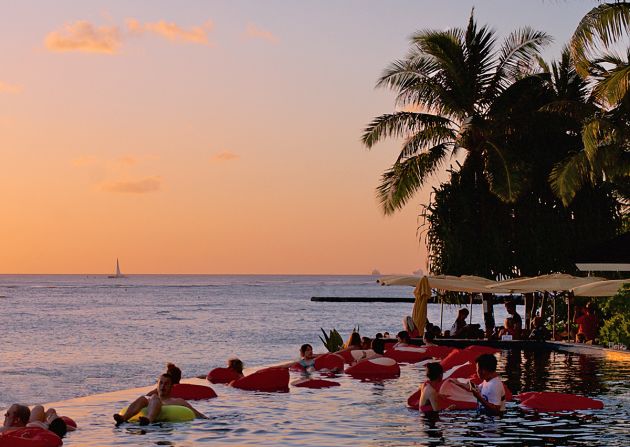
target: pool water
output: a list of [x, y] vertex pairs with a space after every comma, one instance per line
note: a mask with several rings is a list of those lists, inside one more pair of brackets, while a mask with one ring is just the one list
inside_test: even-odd
[[[252, 446], [419, 446], [501, 445], [520, 446], [545, 445], [582, 446], [630, 446], [630, 415], [628, 410], [630, 365], [598, 358], [557, 352], [502, 352], [499, 356], [499, 370], [513, 392], [548, 390], [595, 396], [604, 401], [605, 409], [548, 414], [523, 411], [513, 402], [508, 403], [506, 416], [499, 418], [483, 416], [473, 411], [452, 411], [443, 413], [437, 422], [430, 422], [417, 412], [406, 407], [406, 399], [425, 378], [421, 365], [402, 365], [400, 378], [376, 382], [361, 381], [342, 374], [332, 379], [341, 383], [340, 387], [314, 390], [292, 387], [289, 393], [262, 393], [239, 390], [221, 385], [212, 385], [219, 397], [208, 401], [197, 401], [192, 404], [208, 416], [210, 420], [196, 420], [190, 423], [165, 423], [144, 427], [132, 424], [114, 427], [112, 414], [149, 388], [127, 390], [54, 403], [60, 411], [76, 419], [81, 429], [68, 435], [65, 446], [157, 445], [190, 446], [202, 444]], [[205, 384], [205, 380], [191, 379], [191, 383]], [[300, 378], [300, 374], [292, 373], [292, 380]]]

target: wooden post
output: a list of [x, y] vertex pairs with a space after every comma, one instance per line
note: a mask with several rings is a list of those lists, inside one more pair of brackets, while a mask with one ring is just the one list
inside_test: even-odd
[[532, 293], [525, 293], [524, 296], [525, 310], [524, 314], [525, 312], [524, 318], [525, 316], [524, 324], [521, 330], [525, 330], [530, 327], [530, 317], [532, 312], [534, 299], [534, 294]]
[[553, 306], [552, 325], [552, 338], [554, 342], [555, 340], [556, 318], [556, 297], [554, 293], [553, 300]]
[[470, 305], [469, 320], [469, 324], [472, 324], [472, 318], [473, 302], [473, 298], [474, 294], [472, 293], [470, 293]]
[[441, 306], [440, 323], [440, 327], [442, 334], [443, 332], [443, 307], [444, 303], [443, 300], [443, 296], [441, 299]]
[[494, 330], [495, 326], [495, 322], [493, 308], [493, 299], [494, 295], [491, 293], [482, 293], [482, 305], [486, 338], [489, 338], [492, 334]]

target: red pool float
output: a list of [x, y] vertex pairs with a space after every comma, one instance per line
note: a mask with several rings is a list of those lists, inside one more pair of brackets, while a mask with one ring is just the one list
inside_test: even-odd
[[292, 383], [293, 386], [298, 387], [317, 389], [332, 387], [340, 386], [340, 383], [333, 381], [321, 379], [305, 379]]
[[426, 348], [407, 346], [402, 347], [392, 347], [387, 350], [384, 355], [395, 360], [400, 363], [416, 363], [428, 359], [432, 357], [432, 355], [428, 354]]
[[565, 393], [549, 392], [529, 392], [517, 395], [517, 399], [521, 400], [520, 406], [527, 409], [531, 409], [545, 412], [578, 410], [595, 409], [603, 409], [604, 405], [602, 401], [587, 397]]
[[344, 360], [345, 363], [349, 364], [353, 364], [356, 360], [352, 354], [352, 350], [346, 350], [342, 351], [339, 351], [334, 354], [341, 356]]
[[478, 355], [485, 354], [493, 354], [501, 352], [501, 350], [493, 347], [482, 345], [470, 345], [463, 350], [466, 351], [471, 351], [477, 353]]
[[216, 368], [210, 371], [207, 376], [207, 380], [214, 384], [228, 384], [234, 380], [236, 380], [241, 377], [236, 371], [231, 368], [223, 367], [219, 367], [221, 368]]
[[455, 348], [447, 346], [440, 346], [436, 345], [434, 346], [428, 346], [424, 349], [426, 349], [426, 354], [430, 357], [439, 359], [443, 359], [447, 357]]
[[269, 368], [261, 369], [249, 375], [234, 381], [229, 385], [233, 387], [245, 390], [271, 392], [288, 392], [289, 388], [289, 381], [290, 377], [288, 368], [284, 367], [271, 367]]
[[329, 353], [318, 356], [315, 360], [314, 366], [316, 370], [342, 371], [344, 370], [345, 362], [344, 358], [340, 355], [333, 353]]
[[63, 442], [59, 436], [48, 430], [36, 427], [26, 427], [2, 433], [0, 436], [0, 447], [58, 447], [63, 445]]
[[444, 371], [444, 378], [446, 379], [448, 378], [453, 379], [462, 378], [466, 379], [472, 376], [476, 376], [476, 365], [469, 361], [468, 361], [460, 365], [457, 365], [449, 369]]
[[400, 375], [400, 367], [396, 361], [387, 357], [378, 357], [376, 358], [368, 359], [361, 361], [354, 365], [346, 369], [346, 373], [356, 378], [367, 379], [381, 379], [397, 377]]
[[173, 385], [171, 396], [177, 398], [181, 398], [187, 400], [198, 400], [215, 398], [218, 396], [215, 392], [211, 387], [202, 385], [190, 384], [180, 384], [182, 383]]

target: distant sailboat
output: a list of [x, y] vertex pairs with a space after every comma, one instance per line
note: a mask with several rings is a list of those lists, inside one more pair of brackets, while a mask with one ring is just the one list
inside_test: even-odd
[[119, 261], [117, 257], [116, 266], [116, 271], [114, 275], [109, 275], [108, 278], [126, 278], [126, 276], [121, 273], [119, 265]]

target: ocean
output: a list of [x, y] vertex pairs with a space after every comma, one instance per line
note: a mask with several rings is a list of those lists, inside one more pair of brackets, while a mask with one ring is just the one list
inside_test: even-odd
[[[204, 443], [239, 445], [422, 445], [436, 434], [423, 428], [419, 416], [404, 407], [405, 396], [416, 390], [424, 374], [419, 366], [405, 365], [400, 379], [382, 384], [367, 384], [341, 377], [342, 387], [321, 391], [294, 389], [288, 394], [270, 395], [263, 393], [244, 394], [238, 390], [215, 387], [220, 398], [198, 405], [211, 416], [211, 422], [198, 421], [179, 430], [167, 428], [137, 432], [138, 428], [114, 429], [111, 414], [142, 390], [133, 389], [150, 385], [169, 361], [181, 366], [185, 378], [205, 374], [212, 368], [225, 365], [227, 359], [238, 356], [249, 369], [298, 358], [299, 345], [311, 342], [316, 352], [323, 352], [320, 328], [338, 330], [345, 337], [357, 326], [363, 336], [388, 331], [393, 335], [402, 328], [402, 318], [411, 313], [411, 303], [311, 303], [311, 296], [413, 297], [412, 287], [380, 287], [372, 276], [139, 275], [116, 279], [91, 275], [1, 275], [0, 280], [2, 343], [0, 347], [0, 405], [4, 408], [14, 402], [29, 404], [55, 402], [85, 427], [69, 436], [63, 445], [193, 445]], [[593, 445], [604, 439], [607, 445], [628, 445], [628, 394], [628, 366], [553, 352], [542, 360], [523, 352], [515, 361], [513, 353], [503, 353], [500, 365], [510, 377], [514, 391], [553, 389], [601, 396], [615, 411], [577, 419], [575, 429], [582, 431], [583, 442], [564, 445]], [[457, 414], [445, 422], [442, 445], [483, 445], [467, 425], [460, 427], [463, 416]], [[545, 431], [524, 416], [518, 416], [518, 429], [532, 432], [533, 439]], [[448, 330], [455, 318], [459, 306], [444, 306], [443, 327]], [[427, 318], [439, 325], [441, 306], [430, 304]], [[595, 436], [599, 431], [621, 418], [608, 437]], [[560, 444], [572, 436], [565, 431], [551, 430]], [[481, 324], [481, 306], [474, 305], [472, 320]], [[497, 323], [505, 318], [504, 306], [496, 305], [495, 310]], [[562, 420], [561, 427], [571, 428], [570, 423]], [[499, 423], [499, 433], [505, 433], [505, 427]]]

